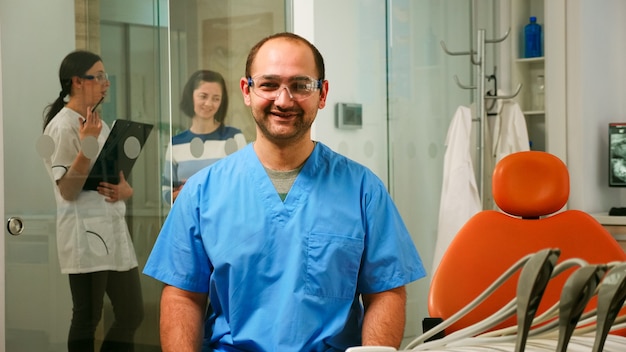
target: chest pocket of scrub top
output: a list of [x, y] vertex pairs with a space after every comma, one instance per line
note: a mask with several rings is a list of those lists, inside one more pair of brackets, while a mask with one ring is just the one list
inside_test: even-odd
[[363, 250], [363, 244], [361, 239], [350, 238], [336, 235], [316, 233], [310, 233], [307, 242], [307, 269], [305, 292], [310, 295], [345, 299], [354, 299], [360, 263]]

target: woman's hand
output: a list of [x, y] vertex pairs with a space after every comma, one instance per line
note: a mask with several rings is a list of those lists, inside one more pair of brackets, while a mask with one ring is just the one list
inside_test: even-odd
[[133, 194], [133, 190], [129, 183], [125, 179], [123, 172], [120, 171], [119, 177], [120, 181], [117, 185], [105, 182], [101, 182], [97, 188], [98, 193], [104, 196], [107, 202], [115, 202], [120, 200], [123, 201], [129, 199]]
[[79, 138], [81, 142], [81, 149], [65, 174], [56, 182], [62, 198], [68, 201], [74, 201], [79, 195], [81, 191], [89, 172], [91, 159], [96, 157], [98, 153], [98, 143], [97, 139], [102, 129], [102, 122], [97, 113], [91, 113], [91, 107], [87, 107], [87, 118], [78, 117], [79, 129]]
[[102, 127], [102, 122], [97, 112], [91, 112], [91, 107], [87, 107], [87, 117], [83, 120], [81, 122], [79, 130], [79, 136], [81, 140], [88, 136], [92, 136], [96, 138], [98, 137], [101, 131]]

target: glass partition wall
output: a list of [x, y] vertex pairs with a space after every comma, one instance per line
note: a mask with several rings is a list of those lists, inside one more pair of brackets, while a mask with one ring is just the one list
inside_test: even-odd
[[[133, 169], [129, 182], [133, 187], [134, 194], [127, 202], [127, 222], [132, 236], [140, 271], [145, 263], [161, 226], [165, 215], [161, 198], [161, 174], [164, 147], [169, 139], [170, 103], [169, 99], [168, 20], [168, 5], [166, 1], [120, 2], [99, 1], [99, 15], [97, 20], [99, 35], [95, 44], [87, 43], [87, 47], [98, 46], [109, 75], [110, 85], [107, 97], [102, 105], [102, 118], [110, 124], [117, 119], [125, 119], [154, 125], [152, 131]], [[161, 285], [140, 274], [144, 306], [144, 319], [135, 336], [138, 351], [160, 351], [158, 328]], [[113, 321], [112, 307], [106, 303], [104, 312], [103, 331], [107, 330], [107, 324]]]
[[[388, 114], [389, 189], [420, 252], [429, 276], [408, 286], [407, 319], [405, 338], [407, 342], [422, 332], [421, 320], [428, 316], [427, 301], [430, 279], [434, 273], [432, 269], [433, 255], [438, 233], [438, 222], [447, 134], [455, 112], [459, 106], [473, 106], [479, 98], [475, 89], [465, 89], [458, 85], [455, 78], [464, 86], [476, 86], [477, 81], [486, 77], [479, 77], [469, 55], [447, 55], [442, 46], [442, 42], [452, 53], [466, 53], [476, 49], [477, 29], [484, 29], [488, 39], [501, 37], [501, 33], [495, 33], [494, 8], [499, 0], [419, 0], [388, 0], [387, 30], [388, 60], [387, 66]], [[494, 64], [498, 48], [491, 44], [486, 47], [485, 75], [500, 74]], [[472, 141], [467, 141], [473, 151], [478, 147], [477, 137], [480, 125], [475, 118], [471, 125]], [[494, 89], [492, 81], [486, 89]]]

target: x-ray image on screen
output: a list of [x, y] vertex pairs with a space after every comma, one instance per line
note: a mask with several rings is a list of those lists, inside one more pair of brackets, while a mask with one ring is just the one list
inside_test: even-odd
[[615, 123], [611, 123], [609, 126], [609, 186], [614, 187], [626, 187], [626, 123], [621, 124]]

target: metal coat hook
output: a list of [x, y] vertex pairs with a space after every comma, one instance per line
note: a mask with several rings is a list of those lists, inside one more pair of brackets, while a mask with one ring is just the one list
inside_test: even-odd
[[[479, 146], [478, 149], [481, 156], [479, 159], [479, 186], [480, 198], [485, 206], [485, 194], [484, 185], [485, 163], [482, 154], [484, 149], [486, 128], [485, 120], [486, 116], [485, 111], [485, 99], [510, 99], [518, 95], [523, 85], [519, 84], [514, 94], [507, 96], [497, 96], [497, 89], [496, 96], [488, 96], [485, 91], [485, 81], [487, 77], [485, 75], [485, 45], [488, 43], [498, 43], [503, 41], [509, 36], [510, 27], [501, 38], [485, 40], [485, 29], [478, 29], [476, 41], [477, 45], [476, 49], [473, 48], [473, 42], [470, 41], [470, 51], [457, 52], [449, 51], [444, 41], [440, 41], [440, 45], [446, 54], [453, 56], [469, 55], [472, 64], [476, 66], [476, 71], [477, 83], [473, 86], [466, 85], [461, 83], [456, 75], [454, 77], [456, 84], [463, 89], [477, 89], [476, 96], [480, 98], [476, 100], [476, 113], [479, 126], [477, 129], [478, 133]], [[472, 0], [472, 10], [474, 7], [474, 0]], [[495, 68], [493, 78], [495, 79]], [[495, 105], [491, 104], [492, 108]]]
[[510, 32], [510, 26], [505, 33], [501, 38], [495, 39], [485, 39], [485, 43], [498, 43], [503, 41], [509, 36]]
[[445, 52], [450, 55], [455, 56], [468, 55], [472, 54], [476, 54], [476, 51], [455, 52], [449, 51], [446, 46], [445, 42], [443, 40], [439, 42], [444, 51]]
[[[474, 65], [478, 65], [482, 62], [479, 60], [475, 60], [474, 57], [477, 53], [475, 50], [471, 49], [469, 51], [457, 52], [453, 52], [448, 49], [444, 41], [443, 40], [439, 43], [446, 54], [453, 56], [471, 55], [471, 60]], [[506, 40], [510, 33], [510, 26], [503, 36], [499, 38], [495, 39], [485, 39], [485, 43], [498, 43]]]
[[522, 86], [521, 82], [517, 87], [514, 93], [510, 95], [502, 96], [495, 96], [485, 95], [484, 98], [487, 99], [510, 99], [514, 98], [518, 95], [521, 90]]
[[[492, 81], [493, 79], [494, 85], [493, 93], [489, 93], [492, 91], [490, 91], [485, 94], [488, 96], [496, 96], [498, 95], [498, 91], [497, 78], [496, 73], [497, 67], [494, 66], [494, 73], [486, 77], [487, 81]], [[491, 104], [486, 108], [486, 111], [491, 111], [494, 107], [496, 103], [496, 100], [492, 100]], [[490, 115], [490, 113], [487, 114]]]
[[478, 53], [477, 52], [473, 50], [460, 52], [453, 52], [447, 49], [445, 42], [443, 40], [439, 42], [441, 46], [446, 53], [452, 56], [455, 56], [470, 55], [471, 62], [475, 65], [479, 65], [481, 64], [481, 60], [480, 59], [476, 60], [474, 56]]
[[457, 75], [454, 75], [454, 79], [457, 85], [462, 88], [465, 89], [475, 89], [478, 87], [476, 86], [470, 86], [462, 84], [459, 79]]

